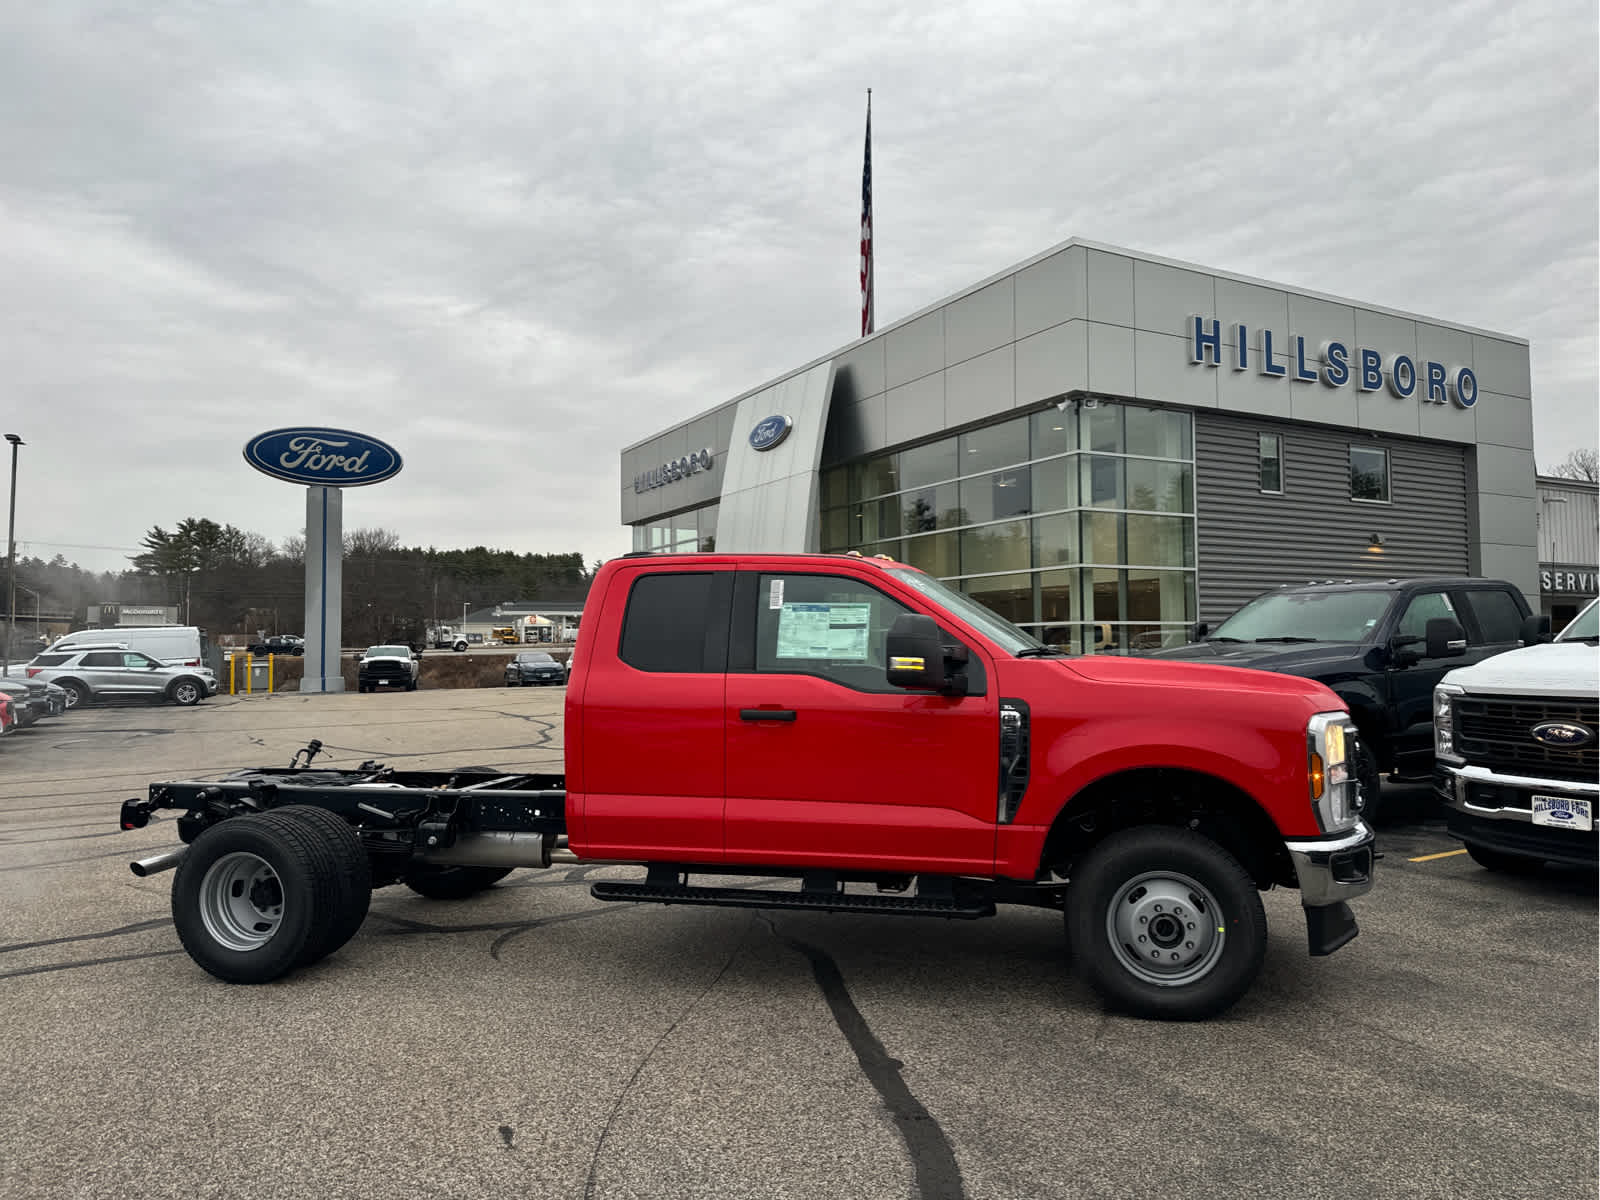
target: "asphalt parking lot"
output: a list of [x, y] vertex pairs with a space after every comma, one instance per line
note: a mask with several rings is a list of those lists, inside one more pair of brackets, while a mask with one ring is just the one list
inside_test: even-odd
[[321, 965], [262, 988], [224, 986], [181, 952], [168, 917], [170, 874], [135, 879], [127, 861], [177, 844], [170, 821], [121, 834], [116, 805], [154, 781], [288, 761], [313, 736], [327, 746], [317, 765], [354, 765], [367, 757], [418, 766], [495, 765], [560, 770], [562, 689], [490, 689], [216, 699], [191, 709], [131, 706], [73, 712], [0, 740], [0, 1195], [8, 1197], [986, 1197], [1571, 1197], [1597, 1194], [1597, 906], [1594, 874], [1555, 870], [1532, 880], [1490, 875], [1455, 850], [1420, 789], [1401, 790], [1382, 827], [1378, 888], [1357, 905], [1362, 935], [1329, 959], [1309, 959], [1296, 895], [1269, 893], [1270, 953], [1257, 988], [1222, 1020], [1173, 1026], [1106, 1015], [1066, 962], [1059, 916], [1026, 909], [971, 923], [597, 903], [586, 886], [605, 867], [518, 871], [485, 895], [450, 904], [384, 888], [356, 939]]

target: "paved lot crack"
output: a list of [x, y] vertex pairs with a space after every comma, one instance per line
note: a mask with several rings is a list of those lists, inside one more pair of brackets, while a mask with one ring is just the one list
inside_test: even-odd
[[960, 1169], [951, 1146], [940, 1125], [910, 1090], [901, 1073], [905, 1064], [889, 1055], [857, 1008], [835, 960], [824, 950], [781, 933], [771, 917], [761, 916], [777, 939], [808, 958], [817, 982], [837, 1024], [856, 1056], [864, 1074], [881, 1097], [906, 1145], [912, 1164], [918, 1200], [962, 1200], [965, 1194]]

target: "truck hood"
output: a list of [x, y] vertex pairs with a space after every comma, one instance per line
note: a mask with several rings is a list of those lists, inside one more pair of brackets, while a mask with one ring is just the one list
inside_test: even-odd
[[1294, 675], [1222, 664], [1214, 657], [1202, 662], [1105, 655], [1068, 659], [1045, 659], [1078, 676], [1099, 683], [1192, 690], [1196, 693], [1194, 701], [1197, 706], [1205, 706], [1207, 694], [1229, 693], [1298, 698], [1310, 702], [1319, 711], [1341, 710], [1346, 706], [1332, 691], [1321, 683]]
[[1325, 675], [1361, 658], [1373, 647], [1359, 643], [1319, 642], [1313, 643], [1199, 642], [1152, 653], [1144, 657], [1168, 661], [1202, 662], [1298, 675]]
[[1549, 694], [1595, 696], [1600, 690], [1600, 648], [1580, 642], [1535, 645], [1494, 655], [1476, 664], [1449, 672], [1442, 682], [1461, 686], [1474, 693], [1509, 695], [1538, 695]]

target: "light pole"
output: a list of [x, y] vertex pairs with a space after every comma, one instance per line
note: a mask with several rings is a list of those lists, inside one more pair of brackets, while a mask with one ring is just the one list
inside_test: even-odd
[[25, 443], [18, 434], [8, 433], [4, 437], [11, 445], [10, 498], [8, 524], [8, 591], [7, 622], [5, 644], [0, 653], [0, 675], [9, 675], [11, 647], [14, 635], [15, 581], [15, 540], [14, 536], [17, 462], [18, 448]]

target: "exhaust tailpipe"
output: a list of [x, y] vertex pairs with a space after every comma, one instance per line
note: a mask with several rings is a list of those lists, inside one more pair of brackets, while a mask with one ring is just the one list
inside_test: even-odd
[[157, 874], [174, 868], [190, 847], [186, 845], [173, 850], [131, 862], [129, 867], [135, 875], [142, 878]]

